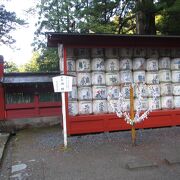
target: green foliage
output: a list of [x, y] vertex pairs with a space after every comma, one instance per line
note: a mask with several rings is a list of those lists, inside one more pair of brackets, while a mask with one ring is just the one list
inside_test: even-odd
[[[133, 15], [132, 10], [135, 6], [135, 2], [132, 0], [102, 0], [104, 1], [96, 0], [71, 0], [73, 1], [65, 0], [45, 0], [38, 3], [37, 7], [39, 14], [39, 20], [36, 25], [37, 25], [37, 29], [35, 33], [35, 37], [33, 45], [36, 49], [42, 49], [46, 47], [45, 41], [42, 41], [42, 34], [44, 36], [47, 31], [53, 32], [80, 33], [92, 33], [90, 32], [99, 33], [128, 33], [128, 29], [132, 30], [132, 27], [127, 27], [132, 25], [135, 29], [134, 13]], [[122, 28], [126, 27], [125, 32]]]
[[37, 7], [39, 11], [39, 21], [37, 24], [37, 29], [35, 33], [35, 37], [33, 45], [35, 49], [39, 51], [40, 56], [36, 60], [36, 68], [31, 68], [31, 64], [35, 61], [32, 62], [26, 66], [25, 71], [33, 70], [42, 71], [55, 71], [59, 70], [58, 61], [59, 60], [57, 50], [51, 49], [47, 49], [45, 41], [43, 41], [45, 32], [49, 31], [54, 32], [65, 32], [69, 33], [76, 32], [85, 32], [90, 31], [102, 33], [102, 32], [115, 33], [116, 29], [115, 23], [110, 19], [114, 16], [114, 12], [115, 4], [117, 7], [117, 1], [107, 1], [107, 6], [103, 2], [101, 5], [100, 1], [93, 1], [93, 5], [89, 10], [90, 5], [89, 1], [85, 0], [74, 0], [70, 1], [66, 0], [44, 0], [39, 3]]
[[19, 72], [18, 66], [12, 61], [5, 61], [4, 64], [4, 69], [5, 73]]
[[20, 71], [23, 72], [43, 72], [58, 71], [59, 69], [58, 54], [57, 49], [48, 48], [43, 50], [42, 55], [37, 51], [33, 53], [33, 55], [29, 63], [26, 64], [20, 68]]
[[[77, 33], [103, 33], [126, 34], [133, 34], [137, 33], [144, 34], [160, 34], [180, 34], [180, 0], [70, 0], [44, 0], [38, 2], [37, 9], [39, 15], [39, 19], [37, 23], [37, 28], [33, 45], [35, 50], [37, 51], [30, 62], [25, 69], [27, 71], [55, 71], [59, 70], [58, 63], [59, 65], [57, 49], [47, 49], [46, 45], [45, 32], [54, 32]], [[38, 55], [36, 53], [39, 52]]]
[[42, 52], [42, 56], [41, 56], [37, 59], [37, 63], [39, 67], [39, 71], [49, 72], [52, 71], [59, 71], [59, 61], [58, 52], [56, 48], [47, 48], [49, 49], [44, 49]]
[[80, 32], [84, 32], [89, 33], [89, 31], [91, 31], [97, 33], [115, 33], [116, 29], [115, 22], [114, 24], [113, 18], [117, 13], [118, 3], [119, 5], [119, 0], [113, 0], [115, 1], [110, 0], [98, 1], [97, 0], [89, 1], [86, 0], [76, 6], [76, 11], [77, 17], [79, 21], [78, 26], [80, 30]]
[[161, 18], [158, 19], [157, 23], [157, 27], [158, 31], [162, 34], [169, 35], [180, 35], [180, 0], [169, 0], [171, 1], [160, 0], [159, 4], [160, 3], [161, 3], [165, 6], [161, 9], [160, 14], [161, 12]]
[[74, 32], [74, 24], [73, 26], [74, 21], [73, 6], [73, 2], [72, 2], [68, 0], [45, 0], [38, 3], [37, 8], [39, 16], [39, 20], [36, 25], [37, 27], [37, 29], [35, 33], [34, 43], [32, 45], [34, 46], [35, 50], [43, 49], [46, 48], [45, 33], [46, 32], [48, 31], [53, 32]]
[[37, 59], [40, 58], [40, 54], [38, 52], [34, 52], [30, 61], [30, 62], [22, 66], [21, 65], [20, 71], [23, 72], [38, 72], [39, 70], [39, 65], [37, 63]]
[[85, 0], [80, 3], [79, 3], [76, 8], [76, 12], [78, 21], [78, 27], [80, 31], [80, 32], [87, 33], [91, 32], [98, 33], [113, 33], [117, 34], [124, 33], [128, 33], [135, 27], [134, 20], [135, 17], [131, 10], [135, 7], [135, 2], [130, 0], [102, 0], [104, 1], [97, 0], [87, 1], [89, 0]]
[[15, 13], [13, 12], [6, 11], [5, 7], [2, 5], [0, 5], [0, 45], [5, 44], [5, 45], [9, 45], [11, 46], [14, 42], [15, 44], [15, 40], [10, 34], [11, 32], [15, 30], [18, 26], [23, 25], [25, 24], [24, 20], [17, 18]]

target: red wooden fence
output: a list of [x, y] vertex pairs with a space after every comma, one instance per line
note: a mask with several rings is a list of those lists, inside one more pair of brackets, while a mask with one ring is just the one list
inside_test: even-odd
[[[7, 120], [17, 118], [24, 118], [52, 116], [61, 116], [61, 99], [59, 98], [54, 99], [50, 98], [48, 100], [48, 94], [56, 97], [60, 97], [60, 94], [55, 94], [53, 91], [53, 86], [51, 80], [51, 76], [55, 76], [54, 73], [37, 73], [39, 74], [31, 73], [17, 73], [4, 75], [3, 58], [4, 57], [0, 56], [0, 120]], [[42, 82], [44, 83], [35, 82], [39, 80], [46, 81], [49, 79], [49, 82]], [[26, 82], [26, 80], [31, 81], [33, 82]]]
[[22, 118], [31, 117], [35, 117], [52, 116], [60, 116], [61, 114], [61, 102], [39, 102], [38, 96], [35, 96], [34, 99], [35, 99], [34, 103], [30, 103], [14, 104], [6, 104], [5, 109], [5, 119]]

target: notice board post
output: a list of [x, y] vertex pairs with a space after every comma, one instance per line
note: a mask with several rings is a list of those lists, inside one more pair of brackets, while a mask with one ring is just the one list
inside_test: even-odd
[[65, 92], [69, 92], [72, 91], [72, 76], [62, 75], [54, 77], [53, 78], [53, 82], [54, 92], [61, 92], [62, 100], [62, 106], [63, 122], [63, 129], [64, 145], [65, 150], [67, 147], [67, 130], [66, 113], [66, 107]]

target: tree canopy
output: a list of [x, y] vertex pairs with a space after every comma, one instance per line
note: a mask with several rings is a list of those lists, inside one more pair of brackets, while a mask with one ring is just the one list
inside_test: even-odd
[[159, 3], [160, 7], [161, 7], [158, 20], [156, 24], [157, 30], [160, 34], [169, 35], [180, 35], [180, 0], [168, 0], [170, 1], [164, 0], [160, 0]]
[[[173, 28], [172, 31], [165, 32], [165, 27], [169, 27], [171, 22], [180, 14], [180, 0], [70, 0], [45, 0], [40, 2], [37, 6], [37, 10], [39, 13], [39, 20], [37, 23], [37, 29], [34, 44], [40, 47], [46, 47], [40, 43], [36, 40], [42, 35], [44, 36], [45, 32], [49, 31], [52, 32], [65, 32], [70, 33], [74, 32], [79, 33], [99, 33], [132, 34], [156, 34], [158, 27], [158, 31], [166, 34], [173, 33], [177, 33], [179, 32], [178, 28]], [[158, 25], [155, 19], [159, 14], [161, 17], [161, 24]]]
[[43, 49], [41, 53], [41, 54], [37, 51], [34, 52], [32, 57], [30, 61], [28, 63], [21, 67], [21, 71], [30, 72], [41, 72], [58, 71], [59, 69], [59, 64], [58, 59], [59, 61], [57, 49], [54, 49], [50, 48], [48, 49]]
[[9, 62], [5, 61], [4, 64], [4, 69], [5, 73], [18, 72], [19, 72], [19, 68], [18, 67], [15, 63], [11, 61]]
[[[39, 15], [39, 19], [37, 23], [37, 29], [35, 33], [35, 37], [33, 45], [36, 51], [38, 52], [39, 56], [33, 56], [31, 63], [36, 63], [36, 68], [35, 66], [33, 71], [50, 71], [59, 70], [58, 63], [58, 56], [57, 49], [50, 49], [46, 47], [45, 32], [55, 32], [78, 33], [102, 33], [125, 34], [151, 34], [180, 35], [180, 0], [70, 0], [42, 0], [37, 5], [37, 10]], [[30, 64], [26, 66], [32, 66]], [[29, 68], [32, 70], [34, 68]]]
[[23, 20], [19, 18], [17, 18], [16, 13], [12, 12], [10, 12], [6, 10], [4, 5], [0, 5], [0, 45], [5, 44], [5, 45], [9, 45], [11, 46], [14, 42], [15, 44], [15, 40], [10, 33], [18, 27], [18, 26], [23, 25], [25, 24], [24, 20]]

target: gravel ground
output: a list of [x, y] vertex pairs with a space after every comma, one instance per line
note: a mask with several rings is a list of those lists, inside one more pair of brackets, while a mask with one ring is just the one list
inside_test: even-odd
[[[66, 152], [62, 150], [63, 141], [62, 130], [58, 127], [52, 127], [50, 128], [46, 128], [26, 130], [18, 132], [10, 141], [7, 148], [0, 175], [0, 179], [21, 180], [27, 179], [34, 180], [82, 180], [113, 180], [120, 179], [124, 180], [129, 179], [133, 180], [150, 179], [156, 180], [157, 179], [167, 180], [171, 179], [176, 180], [180, 180], [180, 152], [180, 127], [174, 127], [155, 129], [137, 130], [137, 146], [131, 146], [131, 131], [126, 131], [76, 136], [72, 136], [68, 138], [68, 148]], [[158, 167], [144, 167], [132, 169], [128, 169], [126, 165], [133, 163], [140, 163], [142, 162], [149, 162], [156, 163]], [[164, 159], [172, 159], [177, 162], [174, 164], [168, 164]]]

